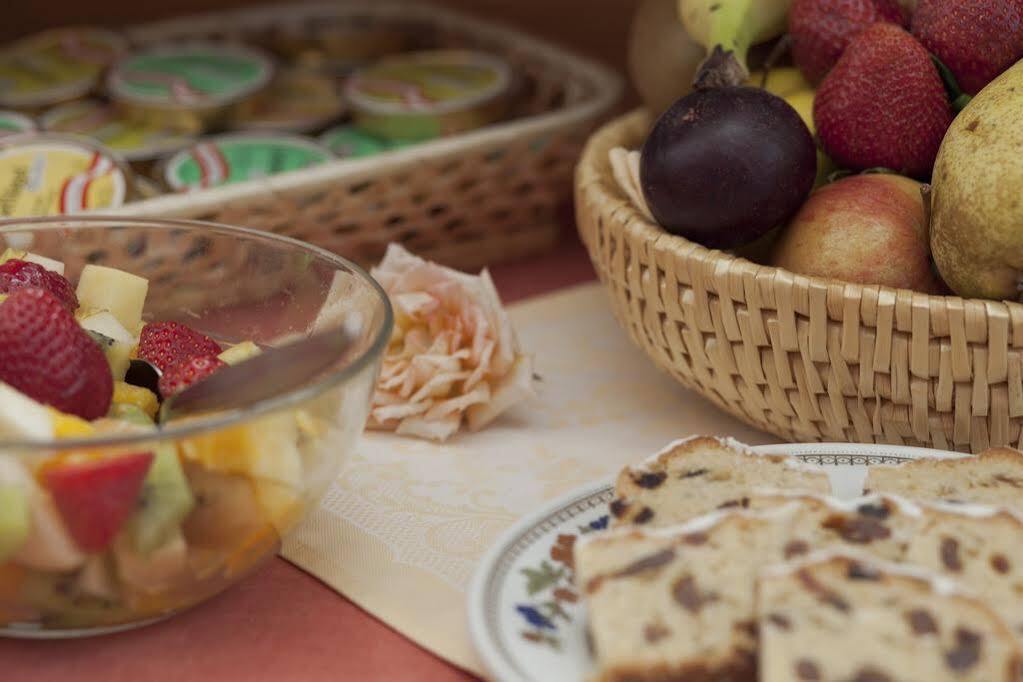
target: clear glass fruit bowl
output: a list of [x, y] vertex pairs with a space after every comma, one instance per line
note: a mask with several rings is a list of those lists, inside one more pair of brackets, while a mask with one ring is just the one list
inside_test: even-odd
[[[136, 336], [146, 322], [178, 321], [202, 332], [237, 354], [239, 349], [274, 346], [343, 324], [357, 335], [356, 347], [309, 384], [248, 408], [156, 424], [114, 417], [114, 409], [137, 414], [136, 406], [122, 407], [116, 387], [109, 417], [87, 423], [44, 408], [32, 412], [35, 425], [53, 429], [50, 438], [27, 437], [29, 419], [17, 394], [0, 391], [0, 635], [27, 637], [54, 637], [98, 634], [158, 620], [210, 598], [243, 578], [278, 549], [281, 540], [319, 500], [361, 434], [393, 320], [386, 294], [362, 269], [332, 253], [282, 236], [239, 228], [189, 221], [83, 217], [0, 221], [0, 253], [15, 248], [18, 258], [60, 267], [73, 285], [88, 265], [115, 268], [149, 280], [140, 322], [134, 319]], [[82, 316], [127, 310], [138, 303], [138, 292], [120, 280], [94, 276], [88, 292], [79, 287], [79, 323], [85, 328]], [[106, 353], [116, 380], [119, 371], [110, 352]]]

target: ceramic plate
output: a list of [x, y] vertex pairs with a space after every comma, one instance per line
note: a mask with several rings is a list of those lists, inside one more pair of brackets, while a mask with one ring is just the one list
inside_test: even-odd
[[[613, 497], [613, 486], [606, 481], [586, 486], [551, 503], [548, 507], [514, 524], [485, 555], [469, 588], [469, 624], [474, 643], [492, 677], [500, 682], [570, 682], [585, 679], [591, 664], [585, 636], [585, 617], [574, 588], [569, 560], [573, 537], [603, 530], [608, 524], [607, 506]], [[756, 452], [789, 454], [826, 467], [837, 497], [859, 496], [868, 465], [901, 463], [912, 459], [962, 457], [957, 453], [909, 447], [843, 444], [800, 444], [755, 447]]]

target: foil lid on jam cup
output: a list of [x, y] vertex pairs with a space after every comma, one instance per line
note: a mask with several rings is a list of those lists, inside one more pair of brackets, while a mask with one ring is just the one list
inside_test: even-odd
[[35, 121], [31, 118], [21, 113], [10, 111], [0, 111], [0, 138], [15, 135], [34, 132], [37, 128]]
[[388, 139], [425, 140], [475, 129], [497, 121], [506, 114], [513, 84], [512, 69], [507, 62], [495, 56], [474, 51], [444, 50], [412, 53], [390, 57], [357, 72], [351, 77], [345, 91], [356, 125], [369, 132]]
[[297, 70], [280, 71], [267, 88], [235, 106], [229, 115], [227, 122], [228, 127], [235, 129], [305, 133], [321, 129], [344, 114], [345, 108], [340, 92], [333, 79], [319, 73]]
[[239, 45], [192, 42], [172, 45], [155, 45], [127, 55], [112, 66], [106, 78], [107, 93], [113, 100], [134, 112], [144, 115], [175, 113], [194, 116], [202, 126], [212, 125], [228, 113], [233, 106], [256, 94], [268, 85], [274, 73], [274, 62], [268, 55], [257, 49]]
[[300, 68], [317, 71], [330, 76], [343, 76], [358, 68], [385, 56], [404, 52], [409, 49], [414, 27], [393, 23], [384, 24], [371, 20], [362, 20], [358, 17], [304, 17], [297, 21], [282, 24], [273, 30], [268, 39], [268, 47]]
[[22, 217], [78, 214], [85, 211], [117, 208], [128, 200], [133, 182], [131, 171], [116, 153], [89, 140], [63, 135], [31, 134], [0, 139], [0, 217]]
[[98, 83], [104, 70], [125, 51], [127, 44], [123, 37], [108, 30], [89, 27], [71, 27], [49, 30], [23, 38], [0, 50], [0, 107], [31, 111], [81, 97], [89, 93]]
[[361, 158], [417, 144], [416, 142], [387, 140], [370, 134], [350, 124], [345, 124], [333, 128], [325, 132], [318, 138], [320, 143], [339, 158]]
[[171, 190], [181, 192], [193, 191], [260, 178], [309, 167], [326, 162], [334, 158], [328, 149], [310, 139], [294, 135], [239, 133], [209, 138], [176, 153], [163, 163], [159, 174], [162, 181]]
[[83, 100], [62, 105], [48, 111], [40, 120], [43, 129], [50, 132], [81, 135], [91, 137], [131, 162], [152, 160], [187, 146], [193, 142], [202, 131], [194, 117], [171, 112], [142, 115], [114, 104], [91, 100]]

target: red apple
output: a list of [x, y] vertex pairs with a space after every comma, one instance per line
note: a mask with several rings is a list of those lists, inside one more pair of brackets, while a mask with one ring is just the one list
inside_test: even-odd
[[880, 285], [936, 294], [946, 293], [946, 289], [932, 269], [929, 247], [927, 218], [920, 183], [901, 176], [889, 174], [867, 174], [847, 177], [815, 191], [782, 234], [774, 249], [772, 264], [797, 273], [868, 285]]
[[56, 506], [75, 543], [85, 552], [99, 552], [109, 546], [117, 532], [135, 509], [143, 482], [154, 456], [149, 452], [78, 462], [61, 463], [47, 469], [44, 478]]

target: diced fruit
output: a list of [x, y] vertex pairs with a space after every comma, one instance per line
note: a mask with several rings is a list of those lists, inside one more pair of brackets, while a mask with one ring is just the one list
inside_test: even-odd
[[248, 423], [185, 439], [181, 443], [181, 451], [186, 459], [202, 463], [208, 469], [227, 473], [242, 474], [256, 479], [260, 478], [277, 482], [297, 490], [303, 489], [303, 463], [296, 445], [299, 439], [297, 421], [291, 411], [259, 418]]
[[55, 435], [52, 417], [48, 409], [5, 383], [0, 382], [0, 435], [6, 439], [51, 440]]
[[170, 443], [162, 443], [156, 449], [152, 465], [144, 480], [135, 513], [128, 521], [127, 534], [132, 539], [132, 548], [138, 553], [147, 554], [166, 542], [179, 528], [182, 521], [196, 505], [179, 460], [176, 446]]
[[251, 341], [246, 341], [233, 346], [219, 354], [219, 359], [230, 365], [237, 364], [257, 355], [259, 355], [262, 351], [259, 346]]
[[9, 294], [15, 291], [28, 288], [37, 288], [49, 292], [65, 306], [72, 311], [78, 308], [78, 299], [70, 282], [62, 276], [48, 270], [38, 264], [18, 259], [13, 259], [0, 264], [0, 293]]
[[59, 275], [63, 276], [65, 271], [65, 264], [61, 262], [36, 254], [11, 248], [7, 248], [0, 256], [0, 264], [10, 260], [22, 260], [40, 265], [46, 269]]
[[28, 492], [19, 484], [0, 482], [0, 565], [10, 559], [24, 544], [28, 537], [30, 526], [30, 513], [28, 497]]
[[159, 400], [153, 392], [143, 387], [131, 385], [118, 380], [114, 385], [114, 391], [112, 401], [114, 405], [133, 405], [137, 407], [151, 419], [154, 418], [159, 408]]
[[140, 323], [145, 301], [148, 291], [148, 280], [120, 270], [103, 266], [88, 264], [83, 268], [78, 285], [77, 293], [80, 304], [85, 308], [100, 311], [109, 311], [126, 330], [134, 330]]
[[92, 333], [93, 337], [103, 349], [111, 368], [112, 375], [118, 380], [123, 379], [130, 364], [132, 352], [136, 343], [136, 339], [109, 311], [91, 312], [79, 320], [82, 328]]
[[15, 555], [14, 559], [25, 566], [44, 571], [69, 571], [78, 568], [85, 558], [66, 528], [51, 498], [40, 491], [32, 497], [31, 531], [26, 542]]
[[303, 509], [303, 500], [297, 489], [289, 486], [282, 485], [274, 481], [254, 479], [253, 483], [258, 501], [269, 521], [282, 536], [300, 520]]
[[116, 581], [112, 574], [110, 563], [106, 555], [93, 555], [88, 557], [77, 577], [76, 586], [79, 591], [86, 595], [112, 601], [117, 600], [120, 596]]
[[189, 579], [188, 546], [179, 528], [175, 527], [160, 546], [148, 552], [140, 552], [127, 537], [119, 537], [115, 544], [113, 553], [116, 561], [120, 578], [134, 590], [149, 593], [160, 593], [179, 585]]
[[207, 356], [197, 356], [182, 361], [165, 370], [159, 381], [158, 386], [161, 396], [165, 399], [179, 393], [188, 387], [204, 379], [223, 367], [228, 365], [215, 356], [209, 355]]
[[21, 587], [20, 599], [36, 608], [40, 613], [39, 618], [47, 628], [85, 628], [121, 622], [132, 619], [133, 613], [120, 602], [86, 594], [78, 586], [73, 576], [31, 572], [26, 575]]
[[71, 439], [87, 437], [95, 433], [95, 429], [90, 422], [84, 420], [76, 416], [63, 413], [53, 408], [47, 408], [51, 415], [55, 437], [59, 439]]
[[920, 179], [929, 177], [940, 146], [952, 119], [952, 112], [943, 82], [928, 52], [907, 32], [894, 24], [878, 23], [863, 31], [849, 44], [840, 60], [821, 85], [815, 100], [814, 113], [818, 134], [825, 152], [842, 167], [858, 170], [882, 167]]
[[108, 417], [112, 419], [129, 423], [133, 425], [152, 427], [155, 426], [154, 420], [144, 411], [136, 405], [127, 403], [114, 403], [111, 407]]
[[799, 70], [791, 67], [780, 67], [769, 70], [765, 82], [764, 71], [755, 71], [751, 73], [745, 84], [752, 87], [763, 88], [772, 93], [787, 99], [789, 95], [812, 87]]
[[184, 534], [190, 546], [229, 551], [239, 546], [245, 539], [261, 531], [266, 524], [251, 481], [243, 476], [215, 472], [193, 463], [185, 463], [185, 472], [196, 500], [196, 507], [183, 524]]
[[23, 256], [23, 260], [40, 265], [49, 271], [57, 274], [63, 276], [65, 272], [65, 264], [59, 261], [55, 260], [37, 254], [27, 253]]
[[81, 462], [61, 463], [46, 469], [44, 476], [46, 484], [76, 544], [85, 552], [97, 552], [106, 548], [136, 507], [142, 484], [153, 459], [153, 453], [146, 452]]
[[0, 355], [4, 360], [0, 365], [0, 379], [34, 400], [88, 420], [99, 418], [107, 413], [113, 392], [113, 381], [109, 366], [101, 349], [78, 324], [74, 317], [54, 296], [40, 289], [19, 289], [0, 305]]
[[147, 361], [164, 371], [185, 360], [198, 356], [219, 355], [222, 351], [221, 346], [205, 335], [183, 324], [175, 322], [148, 323], [141, 331], [137, 356]]

